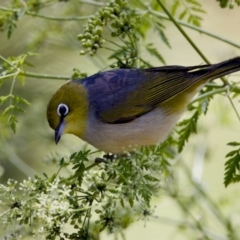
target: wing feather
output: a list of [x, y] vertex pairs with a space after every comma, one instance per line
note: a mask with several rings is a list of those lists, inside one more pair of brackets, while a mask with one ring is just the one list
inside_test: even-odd
[[98, 73], [83, 80], [76, 80], [87, 89], [91, 108], [100, 120], [106, 123], [124, 123], [132, 120], [150, 111], [158, 106], [160, 106], [189, 88], [193, 86], [196, 82], [200, 84], [204, 83], [209, 79], [213, 79], [240, 70], [240, 58], [239, 57], [212, 65], [203, 65], [190, 67], [176, 66], [170, 66], [146, 69], [119, 69]]

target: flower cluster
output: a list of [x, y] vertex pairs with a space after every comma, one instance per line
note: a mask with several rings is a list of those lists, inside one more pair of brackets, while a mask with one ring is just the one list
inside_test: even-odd
[[[31, 233], [35, 238], [52, 239], [83, 239], [87, 240], [98, 239], [100, 233], [106, 229], [111, 233], [116, 233], [129, 226], [133, 221], [134, 216], [144, 220], [152, 214], [150, 203], [151, 197], [159, 188], [159, 177], [156, 175], [161, 171], [166, 171], [165, 166], [162, 162], [167, 161], [164, 157], [165, 152], [164, 148], [158, 147], [150, 148], [146, 148], [131, 154], [127, 153], [120, 159], [110, 159], [106, 157], [100, 162], [96, 162], [90, 165], [89, 162], [90, 151], [82, 151], [73, 154], [66, 160], [62, 159], [56, 163], [60, 164], [60, 168], [72, 167], [73, 171], [68, 177], [64, 177], [60, 176], [60, 172], [51, 176], [44, 174], [44, 179], [37, 176], [34, 179], [30, 178], [19, 183], [13, 180], [9, 180], [6, 186], [0, 184], [0, 194], [2, 198], [1, 204], [6, 211], [1, 210], [0, 219], [0, 225], [3, 226], [15, 225], [17, 222], [19, 227], [25, 226], [29, 226]], [[75, 230], [70, 233], [64, 228], [70, 224]], [[21, 198], [19, 198], [19, 192], [21, 192]]]
[[32, 231], [34, 235], [38, 236], [43, 234], [47, 231], [52, 232], [57, 226], [59, 234], [62, 230], [71, 212], [71, 208], [69, 202], [70, 193], [71, 191], [69, 187], [64, 185], [60, 184], [60, 179], [56, 178], [51, 182], [43, 181], [39, 178], [33, 179], [29, 178], [28, 180], [24, 180], [23, 182], [19, 184], [19, 190], [24, 193], [22, 197], [26, 197], [26, 201], [24, 198], [20, 199], [16, 197], [16, 193], [18, 184], [17, 182], [12, 180], [8, 181], [6, 186], [0, 184], [0, 191], [1, 195], [5, 197], [5, 202], [10, 203], [10, 208], [1, 214], [1, 218], [0, 220], [1, 224], [6, 226], [16, 221], [20, 223], [20, 225], [25, 224], [33, 224], [33, 229]]

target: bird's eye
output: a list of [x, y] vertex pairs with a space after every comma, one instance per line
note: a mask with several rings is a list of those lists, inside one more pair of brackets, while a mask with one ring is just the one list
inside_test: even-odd
[[57, 110], [57, 114], [60, 116], [66, 116], [68, 114], [69, 110], [68, 106], [66, 104], [62, 103], [61, 102], [58, 106]]

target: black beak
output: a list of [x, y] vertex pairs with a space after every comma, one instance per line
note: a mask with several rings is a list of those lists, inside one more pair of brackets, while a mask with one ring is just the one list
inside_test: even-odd
[[59, 141], [63, 133], [64, 127], [65, 129], [65, 124], [63, 119], [61, 119], [59, 124], [55, 130], [55, 143], [57, 144]]

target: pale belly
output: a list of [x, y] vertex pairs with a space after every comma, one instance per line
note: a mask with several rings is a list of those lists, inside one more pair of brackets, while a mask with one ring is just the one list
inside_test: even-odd
[[84, 140], [97, 148], [107, 152], [116, 153], [121, 153], [125, 151], [131, 151], [145, 145], [154, 145], [163, 142], [167, 137], [183, 113], [166, 113], [158, 108], [130, 122], [122, 124], [108, 124], [100, 122], [97, 118], [92, 117], [85, 136], [84, 135]]

